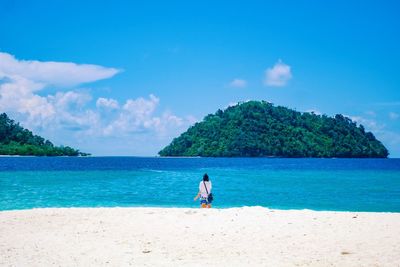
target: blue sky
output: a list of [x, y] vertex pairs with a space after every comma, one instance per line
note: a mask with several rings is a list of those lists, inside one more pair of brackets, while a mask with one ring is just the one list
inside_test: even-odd
[[207, 115], [238, 101], [265, 100], [301, 111], [311, 111], [333, 115], [339, 113], [347, 115], [373, 132], [388, 148], [392, 157], [400, 157], [400, 75], [398, 65], [400, 61], [400, 5], [395, 1], [293, 1], [204, 1], [193, 3], [186, 1], [147, 1], [141, 4], [134, 1], [49, 1], [4, 1], [0, 2], [0, 100], [0, 110], [8, 113], [35, 132], [59, 144], [69, 145], [97, 155], [133, 155], [152, 156], [190, 125]]

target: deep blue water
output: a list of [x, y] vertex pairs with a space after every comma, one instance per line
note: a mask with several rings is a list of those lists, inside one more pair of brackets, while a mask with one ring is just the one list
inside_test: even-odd
[[262, 206], [280, 209], [303, 209], [353, 211], [381, 211], [400, 212], [400, 159], [292, 159], [270, 158], [148, 158], [126, 157], [89, 157], [85, 158], [49, 157], [0, 157], [0, 210], [21, 209], [44, 207], [150, 206], [165, 207], [197, 207], [199, 203], [192, 201], [198, 190], [199, 181], [204, 173], [208, 173], [213, 183], [214, 207]]

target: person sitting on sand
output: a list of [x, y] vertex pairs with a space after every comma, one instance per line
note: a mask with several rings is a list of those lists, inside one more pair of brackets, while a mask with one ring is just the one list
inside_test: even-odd
[[209, 198], [210, 193], [211, 195], [212, 185], [212, 184], [207, 173], [203, 175], [203, 180], [200, 182], [199, 187], [199, 191], [197, 195], [195, 196], [194, 201], [196, 201], [200, 196], [200, 202], [201, 208], [211, 208], [211, 201]]

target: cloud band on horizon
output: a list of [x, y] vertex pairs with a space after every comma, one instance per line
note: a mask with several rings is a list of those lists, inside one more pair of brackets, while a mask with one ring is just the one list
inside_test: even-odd
[[277, 63], [271, 68], [268, 68], [265, 72], [265, 78], [264, 83], [266, 86], [277, 87], [282, 87], [286, 85], [287, 85], [288, 81], [292, 78], [291, 67], [283, 62], [279, 59]]

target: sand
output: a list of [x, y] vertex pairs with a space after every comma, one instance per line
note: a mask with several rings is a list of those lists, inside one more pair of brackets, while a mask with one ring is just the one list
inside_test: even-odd
[[82, 208], [60, 209], [38, 209], [18, 211], [0, 211], [0, 266], [7, 266], [400, 266], [400, 213], [325, 212], [302, 210], [274, 210], [258, 207], [246, 207], [227, 209], [145, 208]]

